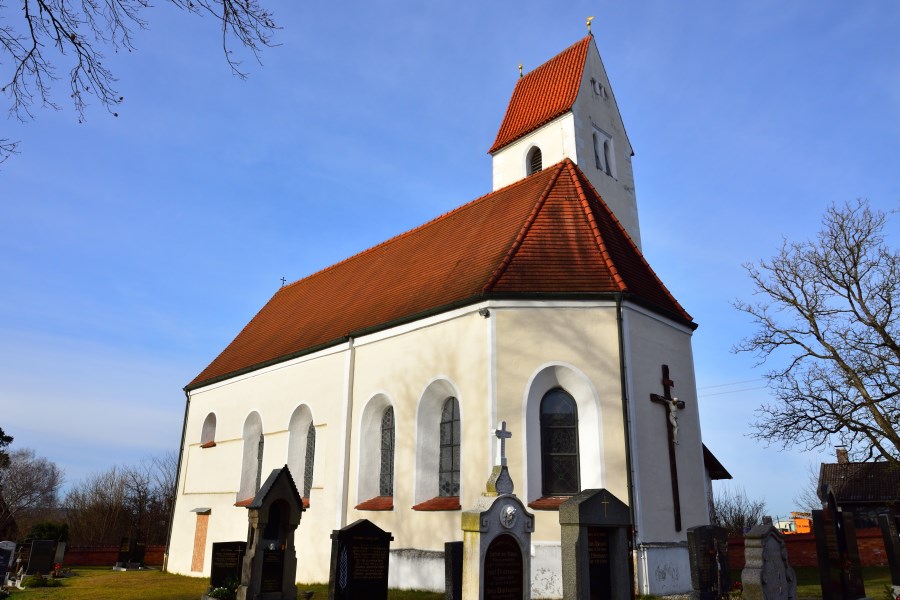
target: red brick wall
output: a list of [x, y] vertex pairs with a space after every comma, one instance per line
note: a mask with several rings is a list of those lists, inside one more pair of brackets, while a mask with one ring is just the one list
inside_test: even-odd
[[[879, 528], [857, 529], [856, 534], [861, 564], [865, 566], [887, 566], [887, 561], [881, 532]], [[792, 567], [803, 566], [818, 566], [814, 534], [792, 534], [784, 536], [786, 544], [789, 561]], [[729, 538], [729, 560], [732, 569], [740, 569], [744, 567], [744, 538]]]
[[[79, 566], [103, 566], [112, 568], [118, 559], [119, 546], [94, 546], [92, 547], [71, 547], [66, 550], [64, 561], [64, 565], [68, 567]], [[159, 566], [163, 565], [163, 557], [165, 550], [165, 545], [151, 545], [146, 548], [145, 559], [145, 565]]]

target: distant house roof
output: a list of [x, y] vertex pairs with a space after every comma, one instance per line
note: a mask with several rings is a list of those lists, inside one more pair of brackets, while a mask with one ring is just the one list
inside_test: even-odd
[[889, 503], [900, 502], [900, 469], [887, 461], [873, 462], [824, 463], [820, 466], [819, 487], [820, 498], [824, 501], [827, 499], [821, 496], [827, 485], [831, 489], [838, 504], [849, 502]]
[[592, 37], [589, 35], [519, 79], [515, 87], [504, 118], [489, 153], [493, 153], [534, 130], [571, 110], [579, 91], [588, 50]]
[[709, 475], [710, 479], [715, 480], [732, 479], [732, 476], [715, 456], [708, 448], [705, 444], [702, 445], [704, 465]]
[[421, 226], [280, 289], [215, 360], [185, 388], [192, 389], [343, 342], [355, 336], [488, 299], [540, 298], [581, 299], [608, 297], [616, 293], [693, 328], [692, 319], [661, 282], [586, 177], [569, 158], [541, 172], [464, 205]]

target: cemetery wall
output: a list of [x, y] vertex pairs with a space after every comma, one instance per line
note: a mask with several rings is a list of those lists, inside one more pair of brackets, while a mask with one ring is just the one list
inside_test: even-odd
[[[857, 541], [860, 555], [860, 561], [863, 566], [887, 566], [887, 560], [882, 535], [879, 528], [866, 528], [856, 530]], [[792, 567], [816, 567], [818, 563], [814, 534], [792, 534], [784, 536], [789, 560]], [[729, 556], [731, 569], [742, 569], [744, 565], [744, 539], [731, 537], [729, 541]]]
[[[78, 546], [66, 548], [64, 562], [66, 567], [94, 566], [111, 567], [117, 562], [120, 549], [116, 544], [107, 546]], [[165, 545], [147, 545], [144, 564], [150, 566], [161, 566], [164, 559]]]

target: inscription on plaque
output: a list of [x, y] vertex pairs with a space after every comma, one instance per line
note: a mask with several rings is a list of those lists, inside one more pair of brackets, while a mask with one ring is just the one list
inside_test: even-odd
[[611, 579], [609, 545], [609, 531], [599, 527], [587, 527], [588, 543], [588, 570], [590, 582], [589, 587], [591, 600], [605, 600], [611, 597]]
[[281, 592], [284, 564], [284, 551], [277, 549], [272, 550], [266, 549], [263, 552], [260, 589], [260, 593], [275, 592]]
[[336, 600], [362, 598], [377, 600], [387, 600], [389, 556], [389, 546], [392, 536], [367, 520], [361, 520], [332, 533], [332, 560], [329, 597]]
[[523, 590], [523, 559], [521, 550], [517, 541], [510, 535], [503, 534], [499, 536], [492, 541], [488, 547], [484, 560], [483, 585], [483, 597], [495, 600], [520, 600], [524, 597]]
[[226, 585], [229, 579], [240, 581], [242, 563], [246, 547], [246, 542], [238, 541], [236, 542], [221, 542], [212, 544], [211, 567], [210, 586], [215, 587], [221, 587]]

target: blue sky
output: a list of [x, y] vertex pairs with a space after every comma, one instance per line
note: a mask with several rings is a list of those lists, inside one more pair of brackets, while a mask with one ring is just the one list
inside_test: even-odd
[[217, 354], [286, 279], [295, 280], [490, 191], [490, 147], [522, 63], [528, 71], [585, 35], [584, 17], [596, 14], [594, 32], [632, 143], [643, 244], [649, 262], [698, 323], [694, 346], [704, 440], [752, 497], [766, 498], [771, 514], [785, 514], [820, 454], [764, 448], [747, 436], [753, 410], [768, 397], [752, 357], [729, 352], [753, 328], [729, 303], [751, 293], [741, 263], [771, 256], [782, 240], [812, 236], [826, 205], [865, 196], [883, 210], [900, 206], [900, 4], [895, 2], [765, 1], [528, 2], [414, 2], [272, 3], [282, 30], [259, 66], [246, 56], [247, 82], [233, 77], [222, 57], [214, 21], [181, 14], [162, 3], [147, 13], [151, 28], [136, 35], [137, 51], [108, 56], [125, 102], [116, 119], [94, 105], [81, 125], [72, 109], [38, 111], [32, 122], [1, 121], [0, 136], [21, 139], [21, 153], [0, 167], [0, 424], [19, 446], [29, 446], [63, 466], [70, 483], [97, 469], [178, 448], [184, 402], [181, 388]]

